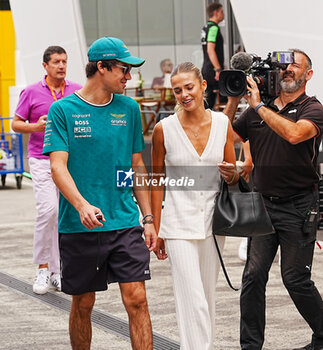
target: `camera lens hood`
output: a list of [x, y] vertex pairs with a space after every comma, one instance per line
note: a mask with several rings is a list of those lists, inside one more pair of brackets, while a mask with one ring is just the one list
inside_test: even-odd
[[220, 95], [225, 96], [243, 96], [246, 92], [247, 83], [246, 76], [245, 72], [241, 70], [224, 70], [220, 72], [219, 84], [220, 94]]

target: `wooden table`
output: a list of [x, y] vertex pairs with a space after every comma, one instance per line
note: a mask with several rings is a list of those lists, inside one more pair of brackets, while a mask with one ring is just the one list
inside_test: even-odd
[[[172, 92], [172, 89], [162, 88], [155, 89], [149, 88], [142, 89], [138, 90], [138, 88], [131, 88], [125, 90], [125, 95], [129, 95], [137, 101], [140, 107], [142, 115], [143, 130], [143, 134], [146, 135], [150, 129], [151, 125], [155, 125], [158, 118], [159, 113], [163, 111], [168, 113], [168, 114], [172, 113], [176, 104], [176, 101]], [[149, 121], [146, 120], [147, 113], [149, 116]], [[142, 96], [138, 96], [139, 92]], [[131, 96], [131, 93], [135, 95]]]

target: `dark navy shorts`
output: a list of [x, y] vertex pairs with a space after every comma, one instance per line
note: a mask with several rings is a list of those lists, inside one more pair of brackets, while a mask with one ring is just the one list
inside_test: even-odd
[[149, 266], [150, 258], [150, 253], [142, 236], [144, 229], [140, 226], [130, 228], [112, 231], [66, 234], [59, 233], [59, 239], [61, 266], [62, 291], [67, 294], [74, 295], [85, 294], [83, 293], [107, 290], [107, 283], [119, 282], [122, 283], [142, 281], [150, 279], [150, 270]]

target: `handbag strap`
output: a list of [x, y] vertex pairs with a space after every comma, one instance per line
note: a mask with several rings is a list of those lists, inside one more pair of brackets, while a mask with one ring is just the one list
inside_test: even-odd
[[242, 160], [243, 147], [243, 143], [241, 141], [240, 146], [239, 155], [237, 160], [240, 161]]
[[251, 192], [251, 190], [248, 184], [241, 175], [239, 178], [238, 185], [241, 192]]
[[224, 274], [227, 282], [230, 288], [234, 290], [235, 291], [239, 291], [241, 289], [241, 285], [239, 288], [232, 287], [234, 286], [232, 285], [229, 277], [224, 264], [220, 250], [216, 239], [216, 236], [213, 234], [214, 239], [216, 248], [218, 253], [219, 258], [222, 268]]

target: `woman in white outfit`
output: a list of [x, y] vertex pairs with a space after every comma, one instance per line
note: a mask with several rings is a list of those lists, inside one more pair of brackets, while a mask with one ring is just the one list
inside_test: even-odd
[[[211, 224], [215, 195], [219, 188], [220, 180], [220, 172], [228, 184], [235, 184], [240, 176], [236, 173], [233, 133], [230, 123], [224, 113], [205, 110], [203, 101], [206, 85], [198, 68], [188, 61], [177, 66], [171, 76], [171, 83], [177, 102], [177, 113], [166, 118], [156, 125], [153, 133], [152, 152], [153, 172], [159, 186], [153, 186], [151, 194], [155, 227], [159, 235], [156, 251], [157, 259], [165, 259], [169, 257], [171, 265], [178, 326], [182, 350], [207, 350], [214, 349], [215, 321], [215, 290], [219, 267], [219, 263], [212, 235]], [[165, 205], [162, 212], [163, 186], [159, 180], [164, 169], [169, 179], [176, 173], [176, 177], [194, 178], [195, 186], [179, 188], [166, 187]], [[219, 246], [223, 249], [225, 237], [218, 237]]]

